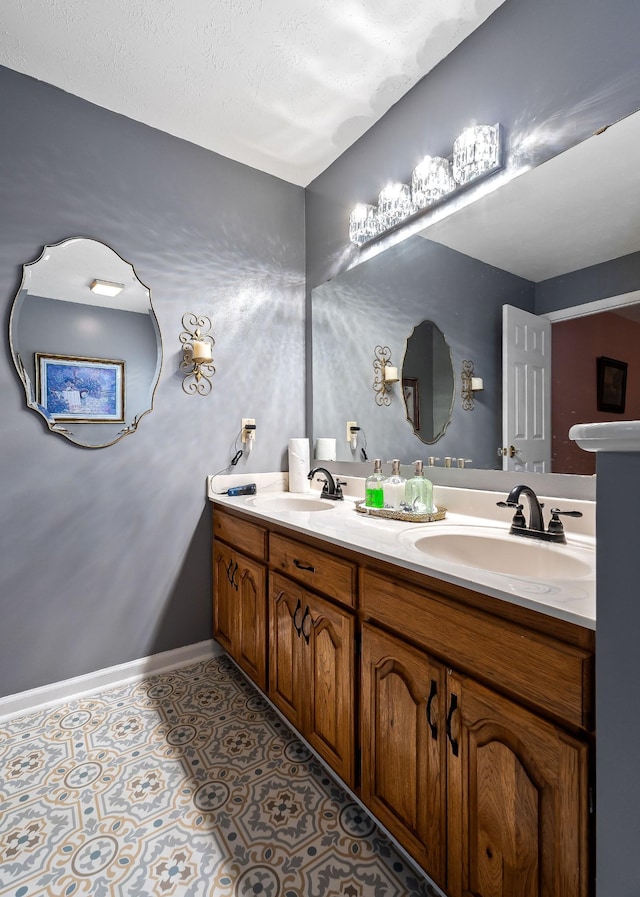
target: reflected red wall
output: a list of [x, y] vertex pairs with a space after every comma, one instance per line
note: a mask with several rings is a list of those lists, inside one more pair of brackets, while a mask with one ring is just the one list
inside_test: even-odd
[[[552, 471], [557, 472], [589, 475], [595, 473], [595, 454], [583, 451], [567, 437], [569, 429], [575, 423], [597, 422], [611, 420], [640, 420], [640, 324], [612, 312], [605, 313], [554, 323], [552, 329]], [[597, 360], [600, 355], [626, 362], [628, 366], [625, 410], [624, 414], [597, 411]]]

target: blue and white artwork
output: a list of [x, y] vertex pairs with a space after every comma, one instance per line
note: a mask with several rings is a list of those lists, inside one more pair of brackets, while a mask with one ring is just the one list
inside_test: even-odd
[[47, 415], [58, 421], [120, 422], [124, 420], [124, 361], [91, 359], [75, 357], [47, 355], [36, 352], [36, 367], [38, 378], [38, 402], [46, 411]]

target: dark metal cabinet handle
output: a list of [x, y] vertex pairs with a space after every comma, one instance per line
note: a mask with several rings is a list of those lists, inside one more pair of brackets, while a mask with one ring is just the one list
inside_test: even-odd
[[437, 724], [433, 722], [431, 715], [432, 711], [432, 704], [434, 699], [437, 695], [437, 681], [432, 679], [430, 693], [427, 701], [426, 712], [427, 721], [431, 732], [432, 739], [437, 740], [438, 732]]
[[457, 708], [458, 700], [456, 695], [452, 693], [449, 710], [446, 721], [446, 733], [451, 745], [453, 756], [458, 757], [459, 749], [458, 741], [452, 737], [452, 718], [454, 713]]
[[301, 611], [301, 599], [298, 599], [297, 605], [293, 615], [293, 625], [297, 633], [299, 637], [302, 630], [302, 625], [298, 623], [298, 616]]
[[306, 564], [294, 558], [293, 563], [297, 569], [313, 573], [315, 573], [315, 567]]
[[236, 562], [233, 570], [231, 574], [231, 584], [236, 591], [238, 591], [238, 584], [235, 578], [236, 574], [238, 570], [238, 563]]
[[233, 559], [230, 559], [228, 566], [226, 571], [228, 580], [231, 584], [232, 580], [232, 574], [231, 572], [233, 564]]

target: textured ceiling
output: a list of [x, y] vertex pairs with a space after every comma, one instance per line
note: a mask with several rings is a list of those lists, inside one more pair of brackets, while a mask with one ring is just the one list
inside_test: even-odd
[[34, 0], [2, 0], [0, 19], [0, 63], [102, 106], [304, 187], [374, 123], [419, 80], [492, 13], [504, 0], [279, 0]]

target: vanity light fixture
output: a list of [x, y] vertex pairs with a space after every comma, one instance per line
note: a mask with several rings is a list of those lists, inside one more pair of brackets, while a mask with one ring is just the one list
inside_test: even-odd
[[451, 164], [447, 159], [426, 155], [413, 172], [412, 179], [412, 198], [416, 210], [427, 208], [445, 197], [455, 189], [455, 184], [451, 170]]
[[185, 374], [182, 385], [183, 390], [190, 395], [196, 394], [205, 395], [209, 394], [212, 388], [211, 379], [215, 372], [215, 368], [213, 364], [212, 351], [215, 341], [210, 332], [212, 324], [210, 319], [206, 316], [197, 316], [191, 313], [187, 313], [182, 317], [183, 332], [178, 336], [183, 349], [183, 358], [180, 364], [180, 368]]
[[387, 230], [398, 224], [411, 215], [413, 210], [410, 187], [406, 184], [400, 183], [390, 183], [379, 193], [377, 210], [378, 226], [381, 231]]
[[124, 289], [124, 284], [104, 280], [95, 278], [90, 285], [90, 290], [98, 295], [114, 298], [116, 296]]
[[399, 381], [398, 371], [397, 367], [391, 365], [391, 352], [389, 347], [377, 345], [375, 349], [373, 365], [374, 371], [374, 376], [373, 389], [375, 393], [375, 400], [378, 405], [390, 405], [392, 392], [392, 384]]
[[464, 185], [495, 171], [501, 166], [500, 151], [500, 126], [479, 125], [469, 127], [454, 141], [453, 150], [452, 169], [454, 180], [460, 185]]
[[461, 385], [461, 397], [463, 410], [473, 410], [475, 406], [475, 393], [484, 389], [483, 379], [474, 376], [474, 366], [472, 361], [465, 360], [462, 362]]
[[474, 125], [465, 129], [454, 141], [452, 157], [448, 158], [426, 155], [413, 171], [411, 187], [402, 183], [389, 184], [380, 192], [377, 205], [369, 204], [359, 204], [352, 210], [349, 220], [349, 238], [352, 243], [361, 246], [421, 215], [434, 206], [448, 200], [471, 184], [498, 171], [503, 167], [502, 128], [500, 124], [490, 125]]

